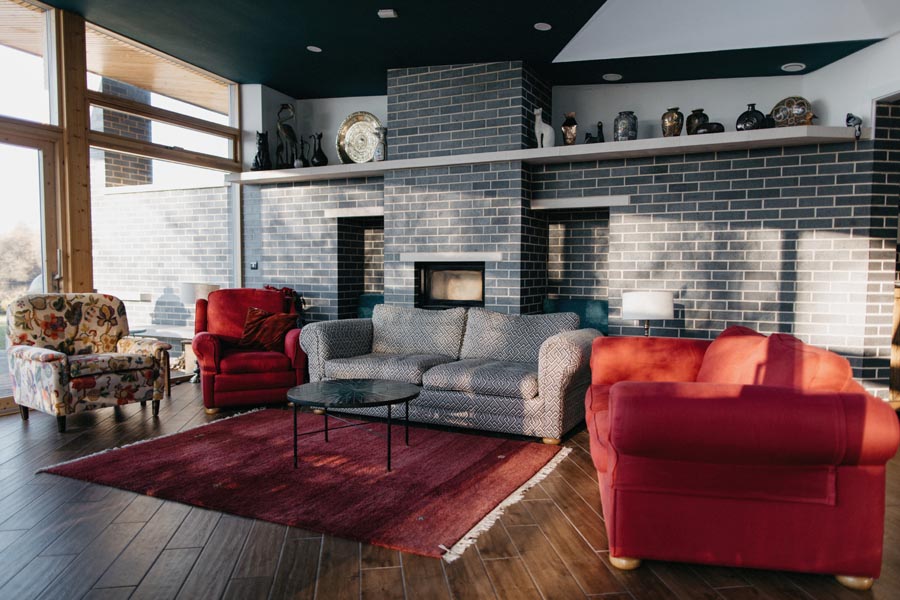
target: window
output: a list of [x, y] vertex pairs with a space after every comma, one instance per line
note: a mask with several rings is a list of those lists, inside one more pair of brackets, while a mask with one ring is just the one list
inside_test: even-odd
[[52, 56], [47, 34], [50, 12], [43, 7], [20, 0], [0, 0], [0, 79], [5, 87], [15, 85], [15, 93], [0, 93], [0, 115], [41, 123], [51, 123], [55, 121], [53, 92], [55, 77], [50, 67], [54, 62], [47, 57]]

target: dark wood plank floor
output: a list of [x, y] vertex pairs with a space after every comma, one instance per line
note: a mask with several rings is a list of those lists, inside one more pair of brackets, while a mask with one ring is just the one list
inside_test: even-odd
[[54, 418], [34, 412], [26, 424], [16, 416], [0, 418], [0, 599], [62, 598], [113, 599], [283, 599], [480, 599], [568, 599], [594, 597], [609, 600], [669, 599], [799, 599], [900, 598], [900, 458], [890, 464], [883, 576], [870, 593], [857, 593], [842, 588], [830, 577], [647, 561], [635, 572], [621, 572], [609, 566], [605, 533], [599, 514], [599, 495], [583, 431], [565, 442], [574, 451], [547, 480], [530, 491], [524, 501], [511, 507], [497, 524], [455, 563], [404, 554], [307, 531], [231, 516], [45, 474], [33, 475], [37, 468], [109, 448], [189, 428], [214, 419], [203, 413], [198, 386], [186, 383], [174, 388], [171, 400], [164, 401], [158, 422], [137, 405], [104, 410], [70, 419], [68, 434], [57, 434]]

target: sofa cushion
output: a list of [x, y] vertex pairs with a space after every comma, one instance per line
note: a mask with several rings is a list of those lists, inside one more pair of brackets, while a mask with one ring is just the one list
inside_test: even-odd
[[372, 319], [373, 329], [373, 339], [372, 352], [376, 354], [393, 354], [440, 355], [458, 358], [466, 319], [466, 308], [457, 308], [437, 311], [394, 305], [381, 304], [374, 307]]
[[575, 313], [560, 313], [537, 315], [507, 315], [479, 308], [471, 308], [469, 312], [460, 356], [464, 359], [473, 358], [485, 358], [502, 361], [511, 361], [537, 364], [540, 347], [546, 339], [558, 333], [578, 329], [579, 319]]
[[485, 359], [466, 359], [436, 366], [428, 370], [423, 377], [423, 388], [428, 389], [460, 391], [495, 396], [513, 397], [527, 400], [538, 396], [538, 372], [537, 365], [533, 364]]
[[746, 328], [728, 328], [707, 349], [697, 378], [697, 382], [716, 383], [753, 384], [784, 387], [813, 391], [842, 391], [852, 378], [852, 370], [847, 360], [832, 352], [806, 344], [794, 337], [786, 334], [776, 334], [766, 337]]
[[133, 370], [153, 368], [154, 364], [154, 357], [146, 355], [113, 353], [98, 353], [100, 354], [72, 355], [68, 357], [70, 377], [74, 378], [87, 375], [96, 374], [128, 371]]
[[326, 378], [333, 379], [353, 379], [357, 378], [372, 379], [381, 379], [406, 382], [418, 385], [422, 384], [423, 373], [436, 365], [453, 361], [453, 357], [444, 355], [426, 354], [394, 354], [373, 353], [351, 357], [326, 360], [324, 369]]
[[222, 373], [234, 374], [243, 373], [267, 373], [281, 371], [291, 371], [293, 367], [290, 360], [286, 355], [280, 352], [235, 350], [225, 350], [219, 364], [219, 368]]

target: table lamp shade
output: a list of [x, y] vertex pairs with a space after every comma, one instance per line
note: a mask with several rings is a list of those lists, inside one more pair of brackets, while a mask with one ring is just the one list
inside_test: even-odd
[[184, 282], [180, 286], [180, 297], [183, 304], [187, 306], [191, 306], [195, 304], [198, 299], [207, 299], [210, 292], [217, 290], [221, 287], [213, 284], [200, 283]]
[[672, 292], [658, 291], [634, 291], [622, 293], [622, 318], [628, 320], [662, 320], [674, 318], [674, 301]]

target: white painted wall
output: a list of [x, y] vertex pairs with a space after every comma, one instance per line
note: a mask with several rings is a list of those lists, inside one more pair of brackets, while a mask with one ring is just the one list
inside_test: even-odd
[[679, 107], [686, 117], [694, 108], [704, 108], [711, 121], [721, 122], [727, 131], [734, 131], [736, 118], [746, 110], [748, 102], [756, 102], [758, 110], [766, 113], [780, 100], [787, 96], [800, 95], [802, 91], [802, 78], [798, 76], [722, 79], [630, 84], [606, 84], [571, 86], [557, 86], [552, 89], [553, 126], [558, 131], [562, 124], [565, 112], [575, 111], [579, 126], [578, 143], [583, 142], [585, 130], [596, 134], [596, 121], [602, 120], [606, 141], [612, 141], [613, 120], [620, 110], [633, 110], [639, 119], [638, 138], [662, 137], [661, 116], [670, 107]]
[[843, 125], [848, 111], [862, 117], [866, 126], [871, 126], [873, 122], [874, 101], [897, 94], [900, 90], [900, 33], [833, 63], [803, 77], [803, 96], [812, 102], [820, 118], [816, 123], [831, 125]]
[[871, 126], [873, 121], [874, 101], [900, 93], [900, 33], [891, 37], [809, 74], [803, 75], [760, 78], [743, 78], [633, 84], [602, 84], [575, 86], [557, 86], [553, 88], [553, 125], [558, 132], [566, 112], [575, 111], [579, 127], [578, 143], [583, 140], [585, 131], [595, 132], [597, 120], [602, 120], [607, 141], [611, 140], [613, 120], [620, 110], [634, 110], [639, 119], [639, 138], [662, 137], [660, 117], [669, 107], [678, 106], [686, 116], [695, 108], [703, 107], [712, 121], [722, 122], [727, 131], [734, 131], [735, 120], [746, 108], [747, 102], [755, 102], [762, 113], [768, 113], [780, 99], [793, 95], [800, 95], [811, 101], [818, 118], [815, 125], [844, 126], [847, 112], [862, 116], [865, 126]]
[[[365, 96], [360, 97], [326, 98], [296, 100], [297, 135], [304, 135], [307, 142], [312, 142], [308, 136], [314, 133], [323, 132], [322, 143], [323, 149], [329, 161], [329, 165], [340, 164], [336, 148], [336, 138], [340, 125], [352, 112], [365, 111], [373, 114], [381, 121], [382, 125], [387, 126], [387, 96]], [[390, 159], [390, 147], [387, 155]]]
[[249, 171], [256, 153], [256, 132], [268, 131], [269, 153], [274, 166], [277, 137], [276, 127], [278, 110], [283, 103], [293, 104], [294, 99], [271, 88], [258, 84], [244, 84], [240, 86], [241, 100], [242, 158], [243, 171]]

